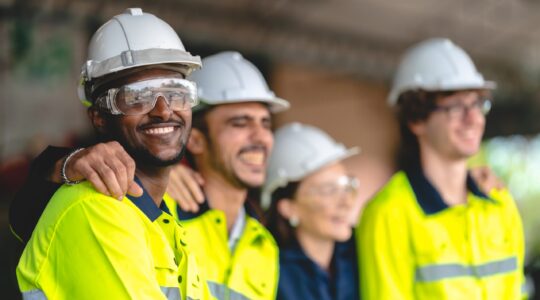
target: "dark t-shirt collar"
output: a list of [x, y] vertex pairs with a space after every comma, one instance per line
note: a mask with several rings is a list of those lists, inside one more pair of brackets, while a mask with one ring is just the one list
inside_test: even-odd
[[149, 194], [141, 182], [138, 177], [135, 177], [135, 182], [139, 184], [143, 190], [143, 194], [139, 197], [135, 197], [130, 195], [125, 196], [132, 201], [152, 222], [156, 220], [163, 212], [170, 214], [170, 212], [166, 205], [164, 201], [162, 201], [160, 206], [158, 207]]
[[[424, 174], [419, 164], [416, 165], [405, 170], [404, 170], [408, 178], [416, 197], [417, 202], [423, 210], [425, 214], [435, 214], [449, 207], [443, 200], [442, 197], [438, 191]], [[469, 173], [467, 175], [466, 184], [469, 191], [479, 198], [491, 201], [491, 200], [486, 194], [481, 191], [476, 183]]]

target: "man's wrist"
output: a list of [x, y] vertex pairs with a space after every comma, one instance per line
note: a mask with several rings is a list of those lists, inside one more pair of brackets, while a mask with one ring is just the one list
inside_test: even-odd
[[73, 180], [69, 179], [66, 173], [67, 166], [70, 160], [79, 152], [85, 149], [83, 148], [78, 148], [67, 155], [62, 161], [62, 163], [60, 169], [60, 175], [61, 181], [65, 184], [70, 185], [74, 185], [79, 183], [83, 181], [85, 179], [81, 180]]
[[56, 161], [54, 165], [47, 174], [46, 179], [54, 183], [61, 184], [63, 183], [61, 176], [60, 177], [61, 169], [64, 160], [67, 155], [66, 156], [62, 157]]

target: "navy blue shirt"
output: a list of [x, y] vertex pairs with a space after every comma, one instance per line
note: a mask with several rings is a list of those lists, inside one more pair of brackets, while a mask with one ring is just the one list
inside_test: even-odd
[[336, 243], [331, 263], [331, 274], [328, 273], [307, 257], [301, 248], [297, 243], [280, 249], [280, 275], [278, 289], [277, 299], [306, 299], [329, 300], [342, 300], [359, 299], [359, 281], [356, 248], [353, 237], [349, 241], [342, 243]]

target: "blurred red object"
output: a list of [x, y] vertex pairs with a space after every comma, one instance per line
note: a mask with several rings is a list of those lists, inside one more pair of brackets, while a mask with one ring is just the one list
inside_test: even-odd
[[32, 160], [28, 157], [20, 155], [9, 159], [5, 161], [0, 164], [0, 193], [5, 194], [11, 195], [15, 193], [21, 187], [25, 180], [28, 175], [31, 161]]

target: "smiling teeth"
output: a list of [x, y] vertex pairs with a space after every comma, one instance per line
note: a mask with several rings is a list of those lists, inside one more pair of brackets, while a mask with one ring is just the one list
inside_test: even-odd
[[263, 164], [265, 160], [265, 156], [264, 153], [258, 152], [246, 152], [241, 155], [242, 160], [248, 163], [256, 165], [261, 165]]
[[148, 134], [157, 135], [162, 134], [166, 134], [171, 132], [175, 129], [172, 127], [162, 127], [160, 128], [152, 128], [144, 130], [145, 133]]

